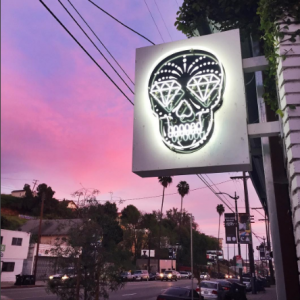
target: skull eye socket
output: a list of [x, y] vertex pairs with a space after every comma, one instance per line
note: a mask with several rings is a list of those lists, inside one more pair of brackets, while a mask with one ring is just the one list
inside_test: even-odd
[[183, 94], [182, 89], [181, 91], [181, 86], [177, 81], [173, 80], [167, 80], [165, 81], [155, 81], [152, 86], [150, 92], [153, 98], [159, 102], [161, 106], [169, 112], [171, 112], [174, 106], [175, 98], [178, 95], [182, 96]]
[[187, 84], [187, 87], [192, 94], [206, 107], [210, 106], [211, 104], [219, 94], [218, 92], [220, 88], [221, 83], [221, 79], [215, 74], [210, 73], [208, 74], [197, 74], [190, 79]]

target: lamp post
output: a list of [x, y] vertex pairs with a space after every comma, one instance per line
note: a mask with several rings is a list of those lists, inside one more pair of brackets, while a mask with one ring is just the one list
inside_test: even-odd
[[191, 279], [191, 286], [192, 290], [191, 293], [192, 297], [191, 299], [193, 300], [194, 299], [193, 294], [194, 290], [193, 292], [193, 245], [192, 230], [192, 214], [190, 214], [190, 223], [191, 239], [191, 274], [192, 272]]
[[[215, 194], [225, 194], [235, 201], [235, 205], [236, 221], [236, 229], [237, 233], [238, 249], [238, 253], [240, 257], [241, 255], [241, 251], [239, 235], [238, 230], [238, 214], [237, 201], [239, 198], [240, 197], [236, 195], [236, 191], [235, 194], [235, 196], [232, 196], [226, 193], [222, 192], [218, 193]], [[242, 284], [242, 268], [239, 268], [240, 283], [241, 282]]]

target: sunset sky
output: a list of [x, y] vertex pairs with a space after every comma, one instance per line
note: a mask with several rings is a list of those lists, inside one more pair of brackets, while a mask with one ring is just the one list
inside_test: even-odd
[[[143, 179], [131, 172], [132, 153], [133, 107], [42, 5], [39, 1], [25, 0], [2, 0], [1, 55], [1, 193], [9, 193], [15, 189], [22, 189], [25, 183], [32, 184], [33, 180], [50, 185], [55, 192], [55, 197], [59, 199], [72, 199], [71, 194], [82, 187], [99, 189], [98, 199], [114, 201], [130, 199], [119, 205], [119, 210], [129, 204], [134, 204], [140, 211], [149, 212], [160, 208], [162, 189], [156, 178]], [[161, 16], [153, 0], [146, 1], [161, 33], [161, 36], [143, 0], [93, 0], [97, 4], [127, 25], [139, 32], [156, 44], [178, 40], [187, 38], [174, 27], [180, 0], [157, 1]], [[149, 42], [125, 28], [99, 10], [88, 1], [73, 0], [71, 1], [133, 80], [135, 67], [135, 49], [151, 45]], [[176, 186], [181, 179], [187, 181], [191, 189], [204, 188], [192, 191], [184, 199], [184, 208], [193, 213], [202, 233], [217, 236], [218, 230], [218, 217], [216, 206], [222, 202], [194, 175], [174, 177], [172, 185], [166, 190], [167, 194], [177, 192]], [[134, 96], [121, 81], [57, 1], [43, 0], [47, 5], [129, 97], [134, 103]], [[235, 190], [240, 197], [239, 212], [245, 212], [242, 182], [230, 180], [230, 176], [242, 175], [241, 173], [209, 174], [209, 177], [220, 190], [233, 195]], [[88, 33], [103, 53], [112, 61], [104, 49], [80, 19], [67, 0], [62, 0], [64, 4]], [[262, 216], [253, 210], [254, 219], [253, 230], [260, 237], [265, 236], [264, 223], [258, 221]], [[180, 207], [180, 195], [167, 195], [165, 199], [164, 211], [173, 207]], [[249, 179], [250, 207], [262, 207]], [[253, 236], [254, 246], [258, 246], [258, 240]], [[224, 254], [227, 259], [227, 248], [224, 243]], [[224, 237], [224, 227], [221, 226], [221, 237]], [[230, 245], [230, 258], [234, 248]], [[233, 201], [227, 198], [232, 207]], [[245, 257], [245, 245], [242, 251]]]

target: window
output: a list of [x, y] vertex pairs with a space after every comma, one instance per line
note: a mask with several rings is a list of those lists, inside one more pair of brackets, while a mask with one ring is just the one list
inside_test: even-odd
[[2, 268], [2, 272], [13, 272], [14, 270], [15, 262], [3, 262]]
[[12, 245], [21, 246], [22, 244], [22, 238], [13, 238], [12, 241]]
[[0, 242], [1, 246], [3, 241], [3, 236], [1, 236], [1, 244]]

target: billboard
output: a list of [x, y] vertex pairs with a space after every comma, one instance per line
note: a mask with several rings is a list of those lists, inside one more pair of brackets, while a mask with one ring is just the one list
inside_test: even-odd
[[[221, 250], [207, 250], [206, 252], [207, 264], [210, 265], [216, 262], [218, 258], [218, 260], [223, 260], [223, 251]], [[218, 257], [217, 256], [218, 254]]]
[[236, 214], [234, 213], [226, 213], [224, 214], [225, 224], [225, 229], [226, 243], [229, 244], [235, 244], [237, 243], [236, 226]]
[[239, 30], [232, 30], [224, 32], [147, 47], [137, 49], [136, 54], [135, 94], [132, 171], [142, 177], [149, 177], [204, 173], [209, 173], [239, 171], [251, 171], [251, 162], [249, 152], [246, 107]]
[[[142, 249], [141, 252], [141, 257], [149, 257], [149, 249], [145, 250], [146, 249]], [[150, 257], [155, 257], [155, 250], [150, 250]]]
[[251, 238], [251, 227], [250, 218], [249, 214], [243, 213], [239, 213], [238, 227], [238, 231], [240, 244], [248, 244], [252, 243]]

